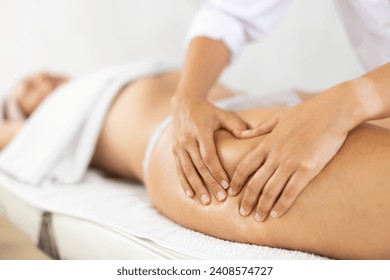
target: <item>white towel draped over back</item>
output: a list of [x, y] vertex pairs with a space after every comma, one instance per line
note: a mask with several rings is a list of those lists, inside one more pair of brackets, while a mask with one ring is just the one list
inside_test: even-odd
[[97, 72], [73, 80], [60, 87], [45, 100], [27, 121], [21, 130], [12, 141], [0, 154], [0, 170], [14, 178], [30, 184], [37, 185], [47, 182], [69, 184], [80, 181], [88, 168], [104, 119], [111, 103], [121, 88], [129, 82], [146, 76], [177, 69], [176, 63], [148, 61], [121, 65]]

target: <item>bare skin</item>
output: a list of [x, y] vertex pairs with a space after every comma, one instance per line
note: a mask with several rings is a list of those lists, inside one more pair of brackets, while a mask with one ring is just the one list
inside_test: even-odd
[[[253, 217], [259, 221], [264, 221], [268, 216], [279, 217], [285, 214], [311, 180], [316, 177], [343, 145], [349, 132], [365, 121], [390, 117], [390, 62], [386, 63], [360, 77], [335, 85], [313, 98], [290, 108], [286, 108], [247, 128], [246, 121], [231, 112], [218, 109], [206, 100], [210, 89], [231, 59], [231, 51], [223, 39], [213, 39], [206, 36], [196, 37], [190, 42], [180, 80], [172, 101], [173, 109], [173, 132], [175, 161], [182, 185], [186, 192], [195, 193], [197, 197], [208, 197], [224, 187], [231, 196], [241, 193], [242, 187], [246, 193], [239, 208], [240, 215], [246, 216], [254, 210], [258, 214]], [[229, 130], [238, 138], [249, 138], [267, 134], [267, 138], [243, 158], [230, 180], [226, 179], [225, 170], [215, 152], [214, 132], [223, 128]], [[189, 176], [198, 173], [203, 180]], [[246, 22], [239, 15], [238, 22]], [[208, 204], [208, 199], [203, 199], [204, 204]]]
[[[253, 213], [248, 217], [242, 217], [238, 212], [239, 206], [243, 198], [244, 190], [234, 197], [225, 197], [223, 203], [212, 197], [209, 205], [205, 206], [197, 199], [189, 199], [183, 191], [175, 166], [175, 160], [171, 149], [174, 144], [171, 126], [167, 128], [153, 153], [150, 167], [144, 179], [142, 171], [142, 162], [148, 141], [156, 126], [166, 117], [171, 114], [170, 99], [176, 87], [179, 76], [176, 72], [142, 79], [124, 87], [113, 103], [106, 118], [91, 164], [111, 174], [126, 178], [137, 179], [144, 182], [156, 207], [160, 212], [181, 225], [210, 235], [228, 240], [306, 251], [336, 258], [390, 258], [390, 179], [388, 175], [390, 163], [390, 130], [382, 127], [366, 124], [359, 126], [350, 133], [343, 147], [325, 168], [300, 195], [291, 210], [282, 217], [277, 219], [270, 218], [261, 223], [252, 218]], [[218, 130], [215, 139], [217, 153], [228, 176], [231, 177], [241, 160], [254, 148], [262, 142], [266, 135], [249, 139], [238, 139], [225, 130]], [[283, 108], [261, 108], [235, 113], [251, 126], [278, 113]], [[226, 89], [219, 86], [212, 89], [209, 99], [214, 100], [233, 95]], [[390, 127], [386, 119], [380, 124]]]
[[28, 117], [51, 92], [58, 87], [67, 81], [68, 81], [68, 78], [62, 75], [57, 75], [45, 72], [42, 72], [35, 75], [30, 76], [21, 81], [13, 90], [13, 94], [18, 102], [25, 116]]
[[[229, 240], [305, 251], [336, 258], [349, 259], [361, 258], [365, 259], [390, 258], [389, 238], [390, 230], [389, 215], [390, 179], [388, 175], [389, 169], [386, 165], [389, 155], [390, 135], [389, 130], [365, 124], [351, 132], [344, 146], [330, 163], [299, 197], [290, 212], [278, 219], [271, 218], [262, 223], [254, 221], [253, 214], [243, 218], [237, 211], [244, 195], [243, 191], [236, 197], [229, 197], [222, 203], [215, 199], [206, 207], [201, 205], [199, 201], [188, 200], [180, 190], [179, 181], [173, 170], [174, 160], [166, 147], [172, 145], [171, 128], [167, 129], [155, 151], [146, 182], [154, 204], [162, 213], [181, 225], [210, 235]], [[242, 158], [264, 139], [264, 136], [249, 140], [238, 140], [225, 131], [219, 131], [216, 136], [218, 151], [223, 165], [230, 177]], [[258, 110], [238, 113], [245, 119], [250, 122], [272, 115], [275, 110]]]
[[[142, 162], [147, 144], [151, 135], [158, 124], [165, 118], [171, 114], [170, 99], [177, 85], [179, 77], [179, 73], [170, 73], [142, 79], [125, 87], [118, 95], [112, 105], [108, 114], [99, 139], [97, 145], [92, 163], [100, 168], [111, 172], [120, 176], [134, 178], [142, 180]], [[230, 96], [235, 94], [222, 86], [218, 86], [213, 88], [210, 100], [215, 101]]]
[[[171, 148], [174, 144], [171, 126], [166, 130], [154, 152], [147, 178], [143, 178], [141, 164], [149, 137], [159, 122], [171, 113], [169, 99], [175, 88], [178, 77], [174, 73], [142, 80], [126, 88], [114, 103], [105, 123], [95, 154], [95, 164], [123, 176], [131, 174], [144, 182], [156, 207], [165, 215], [181, 225], [210, 235], [229, 240], [307, 251], [336, 258], [390, 258], [389, 238], [390, 234], [390, 206], [388, 202], [390, 195], [390, 180], [386, 163], [390, 157], [390, 130], [367, 124], [360, 126], [351, 132], [344, 146], [330, 163], [299, 197], [291, 211], [279, 219], [269, 219], [263, 223], [256, 222], [252, 217], [242, 217], [237, 211], [243, 198], [244, 192], [235, 197], [229, 197], [222, 203], [213, 197], [209, 205], [205, 206], [198, 200], [189, 200], [181, 190], [181, 185], [175, 169], [175, 162]], [[231, 177], [240, 161], [266, 137], [264, 136], [251, 139], [239, 140], [225, 130], [219, 130], [216, 135], [217, 151], [224, 168]], [[251, 125], [268, 118], [282, 109], [272, 108], [237, 112], [237, 115]], [[210, 96], [214, 98], [230, 93], [222, 88], [214, 89]], [[382, 123], [388, 125], [387, 120]]]

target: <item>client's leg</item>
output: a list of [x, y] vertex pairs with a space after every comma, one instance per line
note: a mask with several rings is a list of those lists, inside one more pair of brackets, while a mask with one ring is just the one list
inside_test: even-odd
[[[152, 199], [157, 208], [165, 215], [183, 226], [214, 236], [229, 240], [307, 251], [337, 258], [390, 258], [390, 130], [370, 125], [363, 125], [351, 132], [344, 146], [318, 177], [315, 178], [300, 196], [291, 209], [281, 218], [269, 218], [263, 223], [256, 222], [252, 216], [243, 217], [238, 214], [238, 205], [243, 196], [231, 197], [221, 203], [214, 199], [209, 206], [203, 206], [198, 200], [187, 198], [179, 185], [171, 150], [172, 142], [170, 128], [165, 131], [154, 152], [146, 179], [146, 183]], [[220, 131], [216, 136], [218, 150], [223, 164], [229, 175], [231, 176], [240, 160], [261, 141], [262, 137], [246, 140], [238, 140], [225, 131]], [[249, 122], [257, 122], [265, 118], [272, 110], [245, 111], [239, 114]]]

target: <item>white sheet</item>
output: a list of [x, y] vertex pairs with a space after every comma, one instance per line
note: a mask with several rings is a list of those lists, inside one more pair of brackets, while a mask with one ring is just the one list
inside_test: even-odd
[[190, 256], [203, 259], [322, 259], [321, 257], [307, 253], [225, 241], [183, 228], [161, 215], [152, 207], [145, 189], [142, 185], [131, 182], [107, 179], [94, 172], [88, 172], [83, 183], [61, 186], [46, 185], [39, 188], [33, 188], [28, 185], [14, 180], [0, 173], [0, 185], [4, 187], [22, 199], [41, 209], [84, 219], [117, 229], [141, 238], [146, 238], [165, 248]]

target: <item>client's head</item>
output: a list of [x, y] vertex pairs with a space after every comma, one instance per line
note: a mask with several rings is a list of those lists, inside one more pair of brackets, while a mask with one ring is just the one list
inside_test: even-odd
[[33, 111], [37, 108], [46, 97], [58, 87], [66, 82], [68, 78], [59, 75], [55, 75], [47, 73], [40, 73], [31, 76], [25, 79], [19, 83], [11, 93], [14, 97], [20, 108], [26, 116], [31, 115]]

